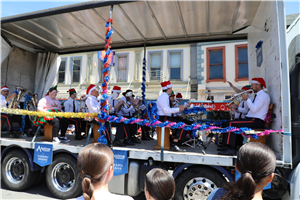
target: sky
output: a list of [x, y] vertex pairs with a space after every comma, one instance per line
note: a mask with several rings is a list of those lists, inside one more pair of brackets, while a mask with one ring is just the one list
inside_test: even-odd
[[[0, 0], [1, 2], [1, 17], [5, 17], [15, 15], [46, 9], [51, 8], [63, 6], [89, 1], [90, 0], [42, 0], [44, 1], [39, 0], [33, 1], [35, 0]], [[286, 7], [286, 15], [300, 13], [300, 7], [299, 0], [295, 0], [291, 1], [286, 1], [285, 5]]]
[[42, 10], [52, 8], [69, 5], [79, 3], [86, 2], [90, 0], [42, 0], [44, 1], [39, 0], [33, 1], [35, 0], [0, 0], [1, 2], [1, 17], [5, 17], [15, 15]]

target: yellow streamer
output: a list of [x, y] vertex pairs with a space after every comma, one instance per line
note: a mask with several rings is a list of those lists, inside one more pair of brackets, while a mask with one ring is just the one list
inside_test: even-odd
[[26, 115], [42, 117], [47, 116], [51, 117], [70, 118], [85, 118], [83, 119], [93, 118], [98, 115], [96, 114], [98, 113], [84, 113], [78, 112], [80, 113], [66, 112], [49, 112], [35, 111], [31, 111], [19, 109], [14, 109], [0, 108], [0, 111], [5, 113], [19, 115]]

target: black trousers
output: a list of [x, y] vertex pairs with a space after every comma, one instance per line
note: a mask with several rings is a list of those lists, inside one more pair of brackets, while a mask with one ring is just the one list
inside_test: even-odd
[[[182, 129], [173, 129], [176, 131], [172, 132], [174, 139], [176, 139], [181, 140], [183, 136], [184, 132], [184, 130]], [[177, 122], [175, 123], [181, 122], [175, 118], [173, 118], [169, 116], [159, 116], [159, 121], [164, 122], [164, 121]]]
[[12, 127], [12, 115], [11, 114], [1, 113], [1, 120], [8, 124], [9, 130], [9, 131], [13, 130]]
[[69, 125], [69, 123], [70, 123], [75, 125], [75, 129], [76, 137], [80, 137], [81, 136], [80, 119], [78, 118], [62, 118], [61, 121], [61, 136], [64, 137], [66, 132]]
[[[222, 124], [222, 125], [227, 127], [229, 126], [238, 127], [236, 128], [247, 127], [253, 129], [263, 129], [264, 127], [264, 123], [266, 123], [262, 120], [257, 118], [248, 118], [244, 119], [228, 121], [226, 124]], [[222, 143], [225, 144], [236, 147], [235, 146], [238, 144], [240, 145], [242, 144], [241, 141], [243, 140], [242, 135], [233, 133], [225, 133], [223, 136], [223, 138]]]
[[53, 126], [52, 131], [53, 137], [58, 137], [58, 133], [60, 129], [60, 119], [58, 118], [54, 118], [51, 120], [47, 121], [48, 124]]
[[129, 135], [130, 133], [128, 126], [122, 122], [123, 123], [118, 123], [112, 122], [110, 123], [111, 125], [112, 126], [108, 129], [111, 135], [111, 127], [116, 127], [117, 128], [116, 133], [115, 140], [123, 139], [128, 138], [131, 136]]

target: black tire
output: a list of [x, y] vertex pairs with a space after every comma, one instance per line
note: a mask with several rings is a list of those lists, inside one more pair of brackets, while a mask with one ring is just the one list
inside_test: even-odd
[[46, 183], [51, 193], [56, 197], [60, 199], [68, 199], [77, 197], [81, 195], [82, 195], [82, 186], [81, 188], [82, 182], [77, 167], [77, 162], [75, 158], [69, 155], [65, 154], [62, 154], [55, 157], [53, 163], [47, 167], [46, 174]]
[[21, 150], [16, 149], [18, 150], [13, 150], [7, 153], [3, 159], [1, 167], [1, 171], [2, 179], [4, 183], [8, 188], [12, 190], [19, 191], [26, 189], [33, 185], [36, 181], [38, 176], [36, 175], [40, 172], [38, 171], [32, 172], [30, 168], [30, 163], [28, 158], [26, 154]]
[[175, 200], [187, 200], [202, 199], [206, 199], [213, 190], [219, 187], [222, 187], [225, 182], [226, 182], [225, 178], [221, 175], [221, 173], [213, 169], [206, 167], [191, 167], [182, 173], [176, 180]]

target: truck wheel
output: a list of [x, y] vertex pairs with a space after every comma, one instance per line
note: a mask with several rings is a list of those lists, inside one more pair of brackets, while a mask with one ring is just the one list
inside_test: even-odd
[[20, 191], [28, 188], [34, 184], [37, 178], [37, 173], [39, 173], [38, 171], [34, 172], [31, 171], [30, 166], [29, 160], [26, 154], [21, 150], [15, 150], [8, 152], [6, 156], [4, 158], [1, 167], [2, 179], [4, 183], [9, 189], [14, 190]]
[[193, 167], [189, 169], [188, 169], [181, 174], [176, 180], [176, 184], [175, 197], [176, 200], [189, 200], [202, 199], [206, 199], [213, 190], [223, 186], [223, 185], [226, 181], [224, 177], [221, 174], [214, 170], [206, 167]]
[[81, 195], [82, 195], [81, 180], [80, 175], [77, 169], [77, 164], [76, 159], [66, 154], [62, 154], [64, 155], [59, 155], [55, 157], [53, 163], [49, 165], [46, 171], [46, 182], [49, 189], [54, 196], [60, 199], [67, 199], [77, 197]]

